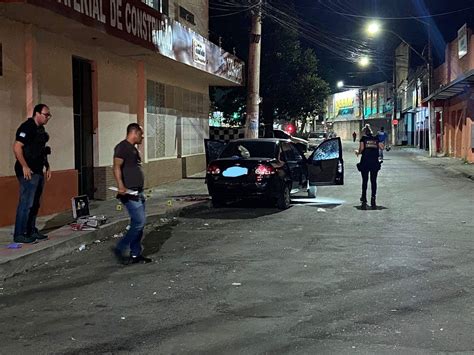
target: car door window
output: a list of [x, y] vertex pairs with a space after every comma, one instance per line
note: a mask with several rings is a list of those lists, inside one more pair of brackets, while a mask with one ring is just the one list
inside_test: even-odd
[[302, 155], [298, 149], [293, 145], [291, 145], [291, 148], [295, 158], [295, 161], [300, 162], [304, 160], [303, 156]]
[[322, 143], [315, 151], [313, 155], [313, 160], [316, 161], [320, 161], [337, 159], [339, 158], [340, 152], [339, 141], [336, 139], [332, 140], [330, 140]]
[[286, 161], [289, 162], [295, 162], [296, 160], [296, 158], [294, 153], [289, 144], [285, 143], [283, 143], [282, 146], [282, 148], [286, 157]]

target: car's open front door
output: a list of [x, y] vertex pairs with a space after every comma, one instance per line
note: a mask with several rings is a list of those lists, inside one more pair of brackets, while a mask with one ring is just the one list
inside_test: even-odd
[[206, 160], [206, 166], [208, 166], [210, 162], [218, 158], [226, 146], [227, 144], [226, 142], [219, 140], [215, 140], [205, 139], [204, 142], [205, 146]]
[[307, 163], [308, 165], [308, 173], [309, 181], [311, 186], [338, 185], [343, 185], [344, 181], [344, 167], [342, 151], [342, 144], [340, 138], [336, 138], [330, 139], [323, 142], [317, 147], [308, 159]]

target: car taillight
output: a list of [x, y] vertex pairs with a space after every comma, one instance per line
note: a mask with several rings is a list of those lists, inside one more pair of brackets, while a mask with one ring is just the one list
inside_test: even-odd
[[255, 168], [255, 175], [266, 176], [275, 174], [275, 170], [272, 166], [261, 164]]
[[208, 173], [212, 175], [219, 175], [221, 171], [219, 167], [216, 165], [210, 165], [207, 170]]

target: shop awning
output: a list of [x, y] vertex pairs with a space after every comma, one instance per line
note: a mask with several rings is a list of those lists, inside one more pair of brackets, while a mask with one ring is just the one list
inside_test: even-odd
[[465, 91], [466, 87], [474, 86], [474, 69], [464, 74], [460, 77], [445, 86], [440, 88], [423, 100], [424, 103], [429, 101], [440, 100], [444, 100], [449, 99], [462, 93]]

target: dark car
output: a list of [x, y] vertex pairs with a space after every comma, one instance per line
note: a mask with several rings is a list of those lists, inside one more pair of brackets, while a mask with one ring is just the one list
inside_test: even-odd
[[306, 189], [311, 197], [312, 186], [331, 185], [342, 185], [344, 170], [342, 155], [342, 146], [339, 138], [328, 140], [324, 142], [307, 158], [296, 148], [295, 144], [288, 140], [269, 138], [262, 139], [238, 139], [227, 144], [223, 142], [206, 140], [206, 156], [209, 162], [206, 177], [206, 182], [214, 207], [224, 205], [227, 201], [244, 198], [264, 198], [275, 203], [278, 208], [285, 209], [289, 207], [291, 202], [291, 194]]

